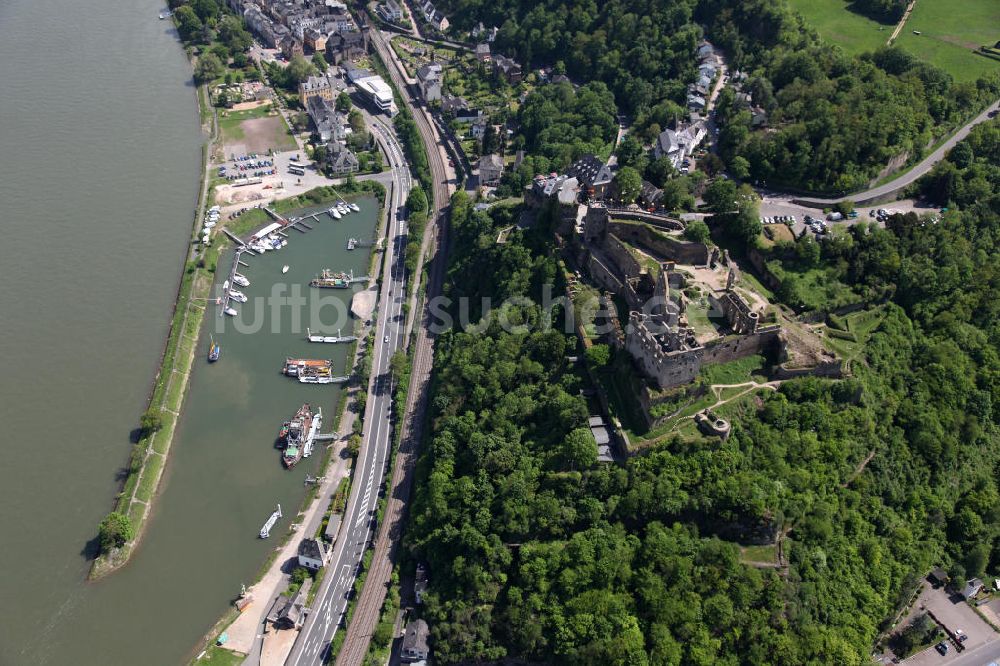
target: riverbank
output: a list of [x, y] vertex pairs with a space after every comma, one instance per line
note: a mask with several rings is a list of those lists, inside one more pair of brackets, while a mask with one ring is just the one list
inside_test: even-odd
[[[99, 554], [93, 561], [88, 578], [95, 581], [125, 565], [141, 541], [166, 464], [188, 385], [188, 381], [196, 352], [197, 340], [214, 277], [214, 268], [224, 245], [214, 243], [187, 251], [174, 306], [174, 312], [158, 370], [155, 377], [138, 439], [131, 452], [124, 480], [112, 513], [124, 516], [130, 528], [130, 537], [121, 545]], [[213, 108], [207, 105], [207, 93], [199, 89], [197, 96], [204, 130], [209, 137], [203, 146], [203, 164], [199, 198], [192, 225], [191, 238], [196, 237], [203, 218], [208, 194], [210, 155], [219, 137], [217, 118]], [[207, 257], [214, 252], [215, 261], [208, 261]]]

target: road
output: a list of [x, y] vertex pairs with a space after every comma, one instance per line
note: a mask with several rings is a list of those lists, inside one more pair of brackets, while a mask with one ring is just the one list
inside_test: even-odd
[[772, 199], [782, 198], [789, 201], [794, 200], [799, 203], [814, 208], [828, 208], [841, 201], [849, 200], [859, 204], [874, 203], [890, 200], [893, 196], [913, 183], [931, 170], [936, 163], [942, 160], [947, 152], [967, 136], [975, 126], [988, 120], [991, 114], [1000, 109], [1000, 100], [994, 102], [955, 133], [940, 146], [907, 172], [899, 177], [883, 185], [864, 191], [836, 198], [803, 197], [775, 192], [760, 191], [761, 194]]
[[[411, 371], [411, 379], [402, 424], [402, 441], [395, 460], [385, 513], [364, 587], [337, 660], [338, 666], [360, 666], [364, 659], [385, 598], [398, 550], [399, 541], [405, 521], [418, 449], [421, 439], [433, 358], [433, 334], [430, 330], [431, 315], [428, 308], [420, 310]], [[432, 258], [426, 292], [428, 300], [441, 293], [446, 268], [448, 228], [445, 210], [449, 201], [451, 186], [440, 142], [425, 111], [415, 106], [410, 90], [403, 82], [404, 70], [380, 32], [372, 31], [372, 42], [388, 67], [390, 75], [411, 111], [428, 154], [433, 184], [431, 195], [432, 212], [420, 255]], [[411, 305], [411, 317], [416, 316], [417, 308]]]
[[375, 332], [374, 353], [365, 412], [362, 442], [357, 459], [348, 505], [330, 564], [305, 622], [286, 662], [290, 666], [321, 663], [326, 658], [330, 643], [339, 627], [364, 554], [375, 528], [377, 506], [392, 442], [392, 404], [390, 359], [395, 351], [405, 347], [403, 305], [405, 298], [404, 250], [406, 242], [404, 204], [411, 185], [411, 176], [400, 145], [387, 125], [376, 123], [372, 129], [386, 152], [393, 176], [389, 206], [382, 280]]

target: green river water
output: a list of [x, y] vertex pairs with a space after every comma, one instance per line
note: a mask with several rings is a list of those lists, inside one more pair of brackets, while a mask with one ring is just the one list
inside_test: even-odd
[[[322, 407], [329, 423], [339, 388], [300, 385], [278, 373], [285, 355], [331, 358], [342, 371], [349, 345], [308, 344], [288, 318], [273, 333], [269, 322], [259, 334], [237, 335], [229, 318], [216, 338], [222, 345], [222, 360], [210, 367], [206, 362], [207, 336], [220, 322], [214, 312], [208, 317], [191, 385], [156, 508], [142, 543], [128, 566], [96, 584], [84, 581], [90, 565], [84, 554], [119, 486], [115, 475], [128, 458], [130, 433], [143, 409], [166, 334], [197, 195], [202, 143], [190, 66], [155, 1], [131, 3], [6, 0], [0, 4], [0, 225], [5, 235], [0, 247], [0, 414], [6, 448], [0, 471], [0, 593], [7, 609], [0, 627], [0, 665], [71, 664], [77, 665], [178, 664], [191, 657], [199, 640], [238, 592], [241, 582], [249, 583], [290, 522], [304, 494], [303, 479], [322, 459], [322, 450], [290, 472], [283, 469], [273, 442], [278, 426], [305, 400]], [[345, 251], [347, 236], [370, 237], [375, 219], [375, 204], [368, 198], [361, 213], [320, 223], [307, 235], [292, 231], [287, 248], [248, 260], [249, 297], [267, 296], [274, 281], [303, 284], [322, 268], [365, 272], [368, 251]], [[286, 513], [267, 542], [255, 535], [277, 501]], [[238, 305], [246, 322], [264, 304]], [[348, 300], [350, 291], [322, 290], [322, 296]], [[333, 308], [326, 308], [323, 321], [333, 320]]]

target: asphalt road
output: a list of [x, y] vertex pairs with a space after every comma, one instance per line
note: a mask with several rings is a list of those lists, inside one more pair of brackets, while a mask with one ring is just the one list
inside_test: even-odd
[[773, 198], [784, 197], [788, 199], [796, 199], [815, 208], [830, 207], [839, 201], [850, 200], [860, 204], [884, 200], [904, 189], [931, 170], [936, 163], [942, 160], [947, 152], [967, 136], [974, 127], [990, 118], [990, 114], [1000, 109], [1000, 99], [990, 105], [981, 113], [960, 129], [940, 146], [909, 171], [901, 176], [883, 185], [864, 191], [837, 198], [801, 197], [761, 191], [761, 194]]
[[290, 666], [322, 663], [327, 655], [330, 643], [339, 628], [364, 553], [375, 529], [376, 509], [391, 447], [391, 420], [392, 404], [390, 359], [395, 351], [405, 346], [402, 306], [405, 299], [404, 249], [406, 244], [404, 202], [411, 186], [411, 177], [402, 150], [393, 133], [387, 126], [376, 122], [372, 129], [386, 150], [393, 175], [393, 186], [389, 203], [386, 250], [384, 261], [371, 374], [364, 420], [363, 438], [356, 465], [348, 505], [332, 558], [304, 625], [286, 662]]
[[[394, 564], [398, 555], [399, 541], [405, 523], [428, 398], [433, 356], [433, 335], [430, 325], [432, 317], [429, 307], [417, 308], [415, 299], [411, 307], [411, 319], [419, 317], [414, 345], [410, 384], [402, 424], [402, 441], [395, 459], [386, 508], [376, 543], [372, 563], [337, 660], [337, 666], [360, 666], [364, 659], [388, 589]], [[421, 264], [426, 256], [432, 259], [425, 296], [429, 300], [442, 293], [448, 242], [448, 224], [446, 210], [452, 188], [441, 147], [425, 110], [416, 107], [415, 96], [405, 84], [403, 68], [392, 52], [382, 34], [375, 31], [372, 35], [372, 42], [389, 68], [390, 75], [411, 111], [428, 154], [432, 185], [432, 214], [421, 250]]]

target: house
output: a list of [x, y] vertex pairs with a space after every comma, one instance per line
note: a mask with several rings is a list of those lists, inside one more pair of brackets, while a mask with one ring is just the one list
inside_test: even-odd
[[312, 97], [319, 97], [326, 100], [334, 101], [341, 91], [347, 87], [336, 71], [332, 67], [326, 74], [310, 76], [307, 80], [299, 83], [299, 98], [303, 106], [307, 106], [308, 100]]
[[304, 51], [303, 44], [291, 34], [287, 34], [281, 41], [279, 47], [285, 58], [289, 60], [296, 56], [304, 56]]
[[668, 157], [675, 168], [680, 168], [685, 158], [691, 155], [707, 134], [707, 131], [702, 123], [695, 123], [687, 126], [679, 125], [677, 130], [664, 130], [658, 137], [654, 147], [654, 158]]
[[417, 564], [414, 585], [414, 595], [416, 602], [418, 605], [423, 603], [423, 594], [428, 590], [429, 583], [426, 566], [422, 563]]
[[477, 140], [482, 140], [486, 133], [486, 129], [490, 124], [487, 118], [479, 118], [473, 124], [470, 133], [472, 137]]
[[699, 94], [689, 93], [687, 97], [687, 105], [689, 109], [694, 110], [701, 111], [705, 109], [707, 104], [705, 98]]
[[502, 55], [496, 55], [493, 59], [494, 67], [495, 71], [513, 85], [520, 83], [523, 77], [521, 66], [517, 62], [512, 59]]
[[442, 96], [442, 89], [443, 67], [440, 63], [433, 62], [417, 68], [417, 79], [422, 95], [426, 102], [430, 102], [440, 100]]
[[481, 109], [473, 108], [465, 108], [455, 112], [455, 122], [461, 124], [473, 123], [483, 116], [483, 112]]
[[327, 39], [326, 46], [327, 60], [333, 64], [339, 64], [346, 60], [356, 59], [366, 54], [367, 50], [367, 37], [364, 32], [354, 31], [332, 33]]
[[412, 662], [426, 660], [429, 655], [428, 639], [429, 631], [427, 623], [423, 619], [418, 619], [408, 624], [405, 630], [402, 645], [400, 657], [403, 662]]
[[346, 119], [343, 115], [336, 111], [334, 103], [330, 100], [319, 96], [313, 96], [308, 99], [306, 106], [307, 112], [313, 124], [316, 133], [323, 144], [332, 141], [338, 142], [346, 140], [347, 134]]
[[593, 199], [603, 199], [606, 195], [613, 177], [610, 167], [606, 164], [592, 155], [586, 155], [573, 163], [567, 171], [567, 175], [577, 179], [580, 184]]
[[317, 539], [308, 538], [301, 541], [298, 548], [298, 565], [311, 570], [318, 570], [323, 567], [326, 563], [328, 555], [324, 543]]
[[977, 578], [972, 578], [974, 579], [968, 580], [961, 594], [966, 600], [974, 598], [980, 593], [984, 586], [983, 581]]
[[312, 578], [307, 578], [295, 595], [290, 598], [284, 595], [278, 596], [267, 615], [266, 619], [276, 630], [301, 628], [305, 618], [304, 608], [312, 582]]
[[477, 44], [474, 51], [477, 61], [481, 63], [487, 63], [491, 61], [491, 54], [490, 45], [486, 42]]
[[376, 9], [376, 13], [387, 22], [394, 23], [402, 23], [404, 18], [401, 6], [396, 0], [387, 0], [378, 5]]
[[327, 163], [329, 166], [329, 171], [334, 174], [342, 176], [359, 171], [360, 166], [359, 161], [356, 155], [345, 146], [338, 141], [331, 141], [327, 145]]
[[946, 571], [940, 567], [934, 567], [928, 576], [928, 578], [934, 588], [938, 588], [947, 584], [949, 580], [949, 577]]
[[305, 49], [313, 53], [325, 51], [327, 39], [327, 33], [316, 28], [312, 27], [304, 30], [304, 37], [303, 41]]
[[336, 540], [342, 521], [342, 515], [337, 513], [332, 513], [329, 517], [323, 536], [325, 540], [332, 544]]
[[554, 84], [571, 83], [569, 77], [564, 74], [557, 74], [551, 77], [551, 82]]
[[450, 24], [447, 18], [439, 11], [435, 10], [428, 18], [427, 20], [430, 25], [439, 31], [442, 32], [446, 31]]
[[480, 158], [479, 163], [479, 179], [480, 185], [493, 186], [498, 185], [501, 179], [504, 168], [503, 158], [499, 155], [494, 153], [486, 155]]
[[657, 187], [648, 181], [644, 180], [642, 182], [639, 198], [647, 207], [654, 207], [658, 205], [663, 196], [663, 190]]
[[469, 109], [468, 103], [464, 98], [446, 94], [443, 94], [441, 100], [441, 113], [449, 113], [457, 115], [460, 111], [465, 111]]

